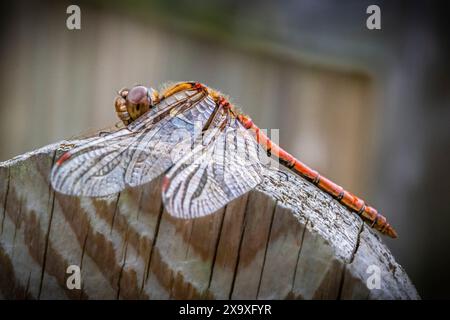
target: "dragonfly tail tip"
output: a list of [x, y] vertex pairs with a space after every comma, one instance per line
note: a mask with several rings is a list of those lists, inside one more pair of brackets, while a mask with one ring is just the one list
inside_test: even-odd
[[395, 229], [391, 226], [389, 226], [386, 231], [386, 234], [390, 237], [394, 239], [399, 237], [398, 236], [398, 235]]

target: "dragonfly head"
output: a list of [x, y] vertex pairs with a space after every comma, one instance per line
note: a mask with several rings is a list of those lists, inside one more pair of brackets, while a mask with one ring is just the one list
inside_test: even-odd
[[156, 97], [155, 94], [156, 91], [150, 88], [141, 85], [137, 85], [129, 89], [125, 88], [119, 91], [119, 95], [116, 99], [115, 103], [116, 111], [119, 117], [126, 125], [130, 123], [138, 118], [145, 113], [154, 105]]

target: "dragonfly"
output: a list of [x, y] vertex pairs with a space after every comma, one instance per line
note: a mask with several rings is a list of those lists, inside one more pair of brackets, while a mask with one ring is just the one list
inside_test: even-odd
[[267, 157], [276, 161], [330, 195], [344, 206], [362, 218], [371, 227], [392, 238], [398, 237], [396, 231], [379, 212], [359, 198], [304, 164], [271, 140], [250, 118], [229, 102], [227, 98], [218, 91], [198, 82], [187, 81], [174, 84], [161, 91], [139, 85], [120, 90], [114, 102], [116, 112], [124, 127], [109, 134], [87, 139], [60, 156], [52, 169], [50, 180], [54, 189], [63, 194], [94, 197], [103, 197], [115, 194], [129, 187], [135, 187], [149, 182], [163, 174], [162, 197], [165, 208], [172, 216], [188, 219], [209, 215], [254, 188], [263, 181], [263, 171], [267, 164], [260, 155], [262, 150]]

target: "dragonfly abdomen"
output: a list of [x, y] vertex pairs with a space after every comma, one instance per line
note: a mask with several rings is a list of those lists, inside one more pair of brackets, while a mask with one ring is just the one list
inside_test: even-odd
[[393, 227], [388, 223], [385, 217], [378, 213], [376, 209], [368, 205], [361, 199], [325, 177], [321, 176], [318, 172], [310, 168], [274, 143], [253, 123], [253, 121], [244, 115], [241, 114], [237, 117], [246, 129], [254, 131], [258, 143], [267, 151], [268, 155], [272, 155], [277, 158], [279, 162], [297, 174], [308, 180], [324, 191], [329, 194], [346, 207], [357, 214], [367, 223], [373, 228], [393, 238], [397, 238], [397, 234]]
[[363, 200], [344, 189], [330, 180], [318, 174], [317, 178], [312, 182], [315, 184], [321, 189], [325, 191], [331, 195], [342, 204], [351, 210], [355, 212], [366, 222], [373, 228], [393, 238], [397, 237], [396, 231], [390, 226], [385, 217], [378, 213], [376, 209], [366, 204]]

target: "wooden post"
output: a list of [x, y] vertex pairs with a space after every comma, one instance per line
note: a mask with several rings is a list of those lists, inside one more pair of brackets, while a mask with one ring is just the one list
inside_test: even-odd
[[[160, 179], [141, 187], [130, 189], [106, 199], [79, 198], [55, 194], [49, 184], [49, 173], [57, 155], [60, 142], [20, 156], [0, 164], [0, 298], [5, 299], [265, 299], [419, 299], [418, 294], [402, 267], [398, 265], [378, 234], [364, 225], [360, 219], [327, 195], [303, 179], [288, 172], [266, 171], [264, 182], [254, 190], [229, 204], [215, 214], [207, 217], [190, 220], [174, 219], [164, 209], [161, 202]], [[69, 289], [67, 285], [74, 273], [66, 271], [71, 264], [79, 267], [81, 272], [81, 288]], [[371, 276], [379, 271], [380, 288], [369, 289], [367, 283], [378, 284]]]

